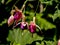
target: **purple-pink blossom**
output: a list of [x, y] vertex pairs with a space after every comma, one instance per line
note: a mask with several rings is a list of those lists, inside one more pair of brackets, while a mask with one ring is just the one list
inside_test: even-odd
[[35, 33], [36, 29], [36, 27], [35, 23], [31, 21], [29, 26], [29, 30], [31, 33]]
[[21, 22], [20, 25], [20, 27], [22, 30], [27, 29], [27, 24], [28, 26], [27, 22]]
[[22, 17], [22, 12], [18, 11], [16, 11], [14, 15], [14, 19], [18, 22]]

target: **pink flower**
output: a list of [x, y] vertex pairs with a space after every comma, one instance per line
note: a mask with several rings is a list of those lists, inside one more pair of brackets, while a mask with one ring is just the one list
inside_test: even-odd
[[21, 22], [20, 24], [20, 28], [23, 30], [28, 28], [27, 25], [29, 24], [26, 22]]
[[60, 40], [58, 40], [58, 45], [60, 45]]
[[14, 17], [15, 16], [11, 15], [8, 20], [8, 26], [12, 25], [14, 21]]
[[36, 29], [36, 27], [35, 23], [31, 21], [29, 26], [29, 30], [31, 33], [35, 33]]
[[16, 11], [16, 13], [14, 15], [14, 19], [18, 22], [22, 17], [22, 12], [20, 11]]

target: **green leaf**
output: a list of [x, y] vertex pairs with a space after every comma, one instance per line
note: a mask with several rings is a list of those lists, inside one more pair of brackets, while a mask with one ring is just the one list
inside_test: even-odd
[[56, 45], [58, 44], [54, 41], [55, 42], [51, 41], [45, 41], [46, 43], [46, 45]]
[[49, 14], [48, 16], [52, 18], [54, 22], [59, 16], [60, 19], [60, 10], [56, 10], [54, 14], [55, 15]]
[[[36, 13], [36, 23], [39, 27], [40, 26], [41, 29], [45, 29], [45, 30], [49, 29], [56, 28], [56, 26], [49, 22], [45, 19], [41, 18], [43, 15], [42, 13]], [[35, 13], [34, 12], [30, 12], [26, 11], [26, 15], [28, 12], [29, 16], [26, 18], [30, 20], [26, 20], [30, 22], [31, 20], [32, 22], [32, 19]], [[52, 15], [51, 16], [52, 18]]]
[[52, 5], [52, 0], [49, 1], [45, 0], [39, 0], [42, 4], [51, 5]]
[[13, 0], [8, 0], [6, 3], [6, 5], [12, 1]]
[[38, 42], [36, 42], [36, 45], [40, 45], [40, 43]]
[[38, 16], [36, 16], [37, 20], [36, 22], [38, 26], [39, 25], [41, 29], [45, 29], [45, 30], [49, 29], [56, 28], [56, 26], [44, 19]]
[[58, 2], [58, 0], [53, 0], [56, 2]]
[[30, 44], [34, 41], [39, 40], [43, 40], [43, 37], [38, 36], [35, 32], [35, 35], [34, 33], [32, 38], [32, 32], [31, 34], [28, 30], [21, 31], [23, 30], [17, 29], [13, 29], [15, 30], [11, 30], [10, 29], [9, 34], [7, 38], [7, 41], [11, 41], [11, 43], [18, 44], [20, 43], [22, 45]]
[[1, 26], [6, 23], [7, 23], [7, 19], [6, 19], [0, 23], [0, 27]]
[[53, 45], [53, 42], [51, 41], [45, 41], [47, 45]]
[[38, 0], [41, 2], [45, 2], [47, 0]]
[[37, 1], [35, 0], [27, 0], [30, 1]]

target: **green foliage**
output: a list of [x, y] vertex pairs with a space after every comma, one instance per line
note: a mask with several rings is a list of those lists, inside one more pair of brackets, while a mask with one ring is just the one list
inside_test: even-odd
[[45, 29], [45, 30], [49, 29], [56, 28], [56, 26], [44, 19], [39, 17], [38, 15], [37, 18], [37, 22], [39, 26], [40, 24], [41, 29]]
[[0, 27], [1, 26], [6, 23], [7, 23], [7, 19], [6, 19], [0, 23]]
[[[36, 24], [40, 26], [41, 29], [45, 29], [46, 30], [54, 28], [55, 28], [57, 27], [53, 24], [47, 21], [46, 19], [40, 17], [44, 16], [42, 15], [44, 14], [36, 13]], [[34, 15], [34, 12], [27, 12], [25, 13], [30, 15], [27, 17], [29, 20], [29, 21], [31, 21]], [[28, 21], [28, 20], [27, 20], [27, 21]]]
[[54, 14], [55, 15], [49, 14], [48, 16], [52, 18], [54, 22], [57, 18], [60, 18], [60, 10], [56, 10]]
[[46, 1], [48, 0], [39, 0], [42, 4], [51, 5], [52, 5], [52, 0]]
[[38, 36], [35, 32], [35, 35], [34, 33], [32, 38], [32, 35], [28, 30], [26, 30], [14, 29], [15, 30], [10, 30], [9, 33], [7, 40], [10, 41], [12, 42], [10, 43], [19, 44], [20, 43], [22, 45], [30, 44], [34, 41], [39, 40], [43, 40], [43, 37]]
[[40, 45], [40, 43], [38, 42], [36, 42], [36, 45]]
[[6, 3], [6, 5], [12, 1], [13, 0], [8, 0]]

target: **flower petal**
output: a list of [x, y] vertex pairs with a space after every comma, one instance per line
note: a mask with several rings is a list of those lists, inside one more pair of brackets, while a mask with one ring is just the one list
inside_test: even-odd
[[15, 16], [11, 15], [8, 20], [8, 26], [12, 25], [14, 21], [14, 17]]

